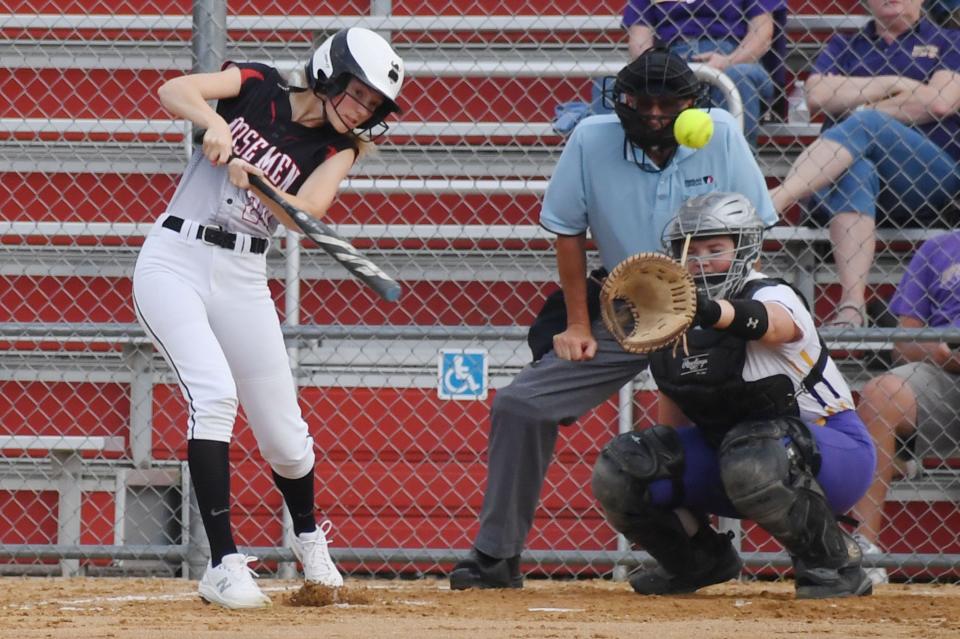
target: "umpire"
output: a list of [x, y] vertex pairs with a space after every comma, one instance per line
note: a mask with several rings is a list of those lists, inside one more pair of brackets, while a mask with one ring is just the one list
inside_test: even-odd
[[589, 310], [586, 270], [586, 234], [588, 230], [598, 249], [603, 266], [608, 270], [633, 253], [660, 250], [660, 237], [685, 199], [715, 191], [731, 191], [743, 194], [753, 203], [765, 225], [778, 222], [762, 174], [743, 134], [730, 114], [717, 108], [710, 111], [715, 133], [709, 144], [697, 150], [679, 146], [672, 132], [675, 119], [685, 109], [696, 106], [704, 92], [690, 67], [680, 58], [662, 49], [650, 49], [623, 68], [617, 76], [610, 96], [616, 114], [588, 117], [579, 124], [564, 148], [544, 197], [540, 225], [557, 235], [556, 254], [566, 316], [551, 339], [553, 348], [526, 367], [510, 385], [498, 391], [493, 401], [488, 452], [488, 480], [480, 517], [480, 527], [469, 558], [457, 564], [450, 575], [451, 589], [522, 587], [520, 560], [561, 424], [568, 425], [609, 397], [648, 366], [646, 358], [626, 352]]

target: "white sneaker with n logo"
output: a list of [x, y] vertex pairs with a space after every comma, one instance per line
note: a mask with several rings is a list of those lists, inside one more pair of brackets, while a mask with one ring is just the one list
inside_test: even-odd
[[254, 581], [256, 574], [247, 564], [256, 561], [256, 557], [236, 553], [224, 556], [220, 564], [214, 568], [208, 563], [206, 570], [199, 584], [199, 595], [205, 602], [217, 604], [230, 609], [255, 608], [270, 606], [272, 601], [262, 592]]
[[330, 557], [326, 535], [331, 531], [332, 523], [327, 519], [311, 533], [302, 533], [294, 538], [292, 549], [295, 555], [302, 562], [305, 580], [309, 582], [316, 583], [335, 588], [343, 586], [343, 578]]

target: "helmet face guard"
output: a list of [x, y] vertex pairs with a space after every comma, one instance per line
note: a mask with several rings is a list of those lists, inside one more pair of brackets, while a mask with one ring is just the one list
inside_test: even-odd
[[306, 64], [305, 73], [308, 86], [317, 96], [332, 98], [343, 93], [352, 78], [358, 79], [383, 97], [383, 101], [373, 112], [369, 118], [358, 126], [356, 130], [360, 136], [373, 141], [388, 130], [385, 120], [390, 114], [402, 112], [396, 101], [404, 78], [404, 68], [402, 60], [384, 39], [374, 32], [364, 28], [348, 28], [340, 31], [323, 42], [316, 50]]
[[[685, 61], [679, 57], [663, 49], [654, 48], [646, 51], [622, 69], [615, 78], [604, 78], [603, 97], [605, 105], [613, 108], [621, 123], [627, 139], [635, 146], [645, 150], [676, 147], [678, 144], [674, 135], [674, 124], [681, 111], [688, 106], [687, 101], [692, 100], [695, 107], [705, 98], [705, 89]], [[660, 101], [661, 108], [675, 102], [677, 109], [667, 108], [663, 115], [653, 116], [644, 107], [649, 105], [651, 98]], [[650, 126], [655, 118], [660, 121], [661, 127]]]
[[[675, 219], [665, 230], [662, 237], [662, 245], [676, 259], [681, 259], [688, 236], [697, 240], [720, 236], [730, 236], [733, 240], [733, 250], [729, 255], [731, 262], [729, 269], [722, 273], [705, 273], [702, 268], [694, 270], [694, 279], [699, 290], [714, 299], [731, 297], [741, 290], [761, 253], [765, 227], [751, 202], [745, 197], [737, 193], [715, 192], [687, 200], [681, 207]], [[717, 254], [701, 257], [687, 257], [687, 261], [697, 263], [728, 256], [727, 254]]]

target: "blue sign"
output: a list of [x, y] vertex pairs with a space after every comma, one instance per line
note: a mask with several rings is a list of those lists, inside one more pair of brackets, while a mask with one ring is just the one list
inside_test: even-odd
[[488, 387], [488, 361], [486, 349], [442, 349], [439, 354], [438, 365], [438, 395], [440, 399], [469, 400], [482, 400], [486, 398]]

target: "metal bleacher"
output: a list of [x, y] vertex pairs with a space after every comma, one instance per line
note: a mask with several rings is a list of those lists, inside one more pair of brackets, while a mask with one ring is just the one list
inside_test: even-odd
[[[564, 142], [545, 121], [404, 121], [396, 123], [376, 154], [361, 161], [344, 189], [346, 193], [423, 194], [456, 193], [541, 195]], [[189, 150], [189, 131], [183, 122], [168, 119], [62, 118], [0, 118], [0, 172], [119, 173], [178, 176]], [[547, 282], [556, 280], [549, 236], [531, 221], [526, 224], [344, 224], [337, 227], [346, 236], [370, 241], [369, 253], [400, 279], [468, 279], [478, 277], [477, 265], [498, 279]], [[187, 15], [0, 14], [4, 27], [40, 35], [0, 42], [0, 51], [7, 67], [67, 66], [82, 69], [189, 70], [193, 59], [186, 45], [193, 19]], [[528, 46], [470, 43], [418, 45], [414, 36], [396, 40], [410, 77], [480, 77], [589, 78], [616, 73], [625, 60], [621, 38], [612, 37], [599, 44], [539, 43]], [[130, 276], [137, 245], [149, 224], [8, 219], [0, 224], [0, 234], [16, 258], [4, 267], [6, 274], [75, 273], [79, 265], [93, 273]], [[331, 16], [227, 15], [227, 33], [253, 30], [278, 33], [293, 31], [325, 32], [355, 24], [390, 33], [531, 31], [622, 33], [619, 16]], [[836, 281], [832, 266], [822, 261], [826, 230], [783, 226], [770, 232], [769, 270], [793, 280], [811, 299], [816, 288]], [[783, 175], [804, 141], [816, 135], [819, 124], [765, 123], [759, 157], [764, 174], [774, 181]], [[310, 52], [310, 44], [286, 41], [250, 43], [241, 38], [227, 40], [227, 59], [260, 59], [293, 73]], [[382, 242], [459, 240], [527, 241], [522, 249], [505, 248], [411, 252], [379, 247]], [[861, 27], [864, 15], [790, 15], [787, 32], [806, 34]], [[306, 248], [302, 276], [341, 279], [345, 273], [315, 249]], [[874, 284], [896, 282], [900, 265], [898, 256], [881, 251], [871, 277]], [[128, 40], [58, 35], [124, 31], [180, 33], [180, 37]], [[883, 230], [879, 238], [883, 247], [895, 240], [922, 241], [930, 231]], [[814, 56], [818, 44], [799, 40], [789, 49], [793, 68]], [[120, 242], [67, 243], [29, 242], [28, 238], [78, 238], [116, 238]], [[282, 273], [283, 265], [273, 259], [274, 274]], [[274, 50], [282, 52], [277, 59], [264, 59]]]

